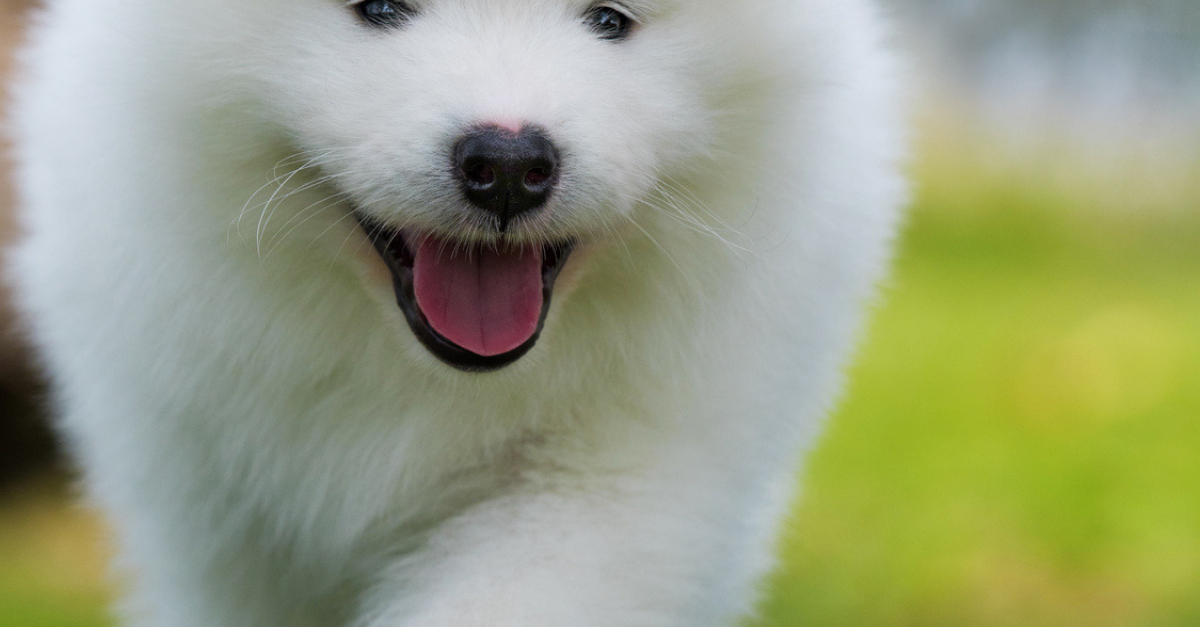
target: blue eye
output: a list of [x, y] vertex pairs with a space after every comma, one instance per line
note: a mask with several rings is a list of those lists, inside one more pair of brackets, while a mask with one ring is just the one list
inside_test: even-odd
[[378, 28], [394, 28], [402, 25], [416, 15], [416, 10], [406, 3], [399, 0], [366, 0], [353, 6], [362, 21], [370, 26]]
[[613, 41], [620, 41], [628, 38], [636, 24], [633, 18], [619, 9], [609, 5], [601, 5], [593, 8], [585, 16], [585, 22], [601, 39]]

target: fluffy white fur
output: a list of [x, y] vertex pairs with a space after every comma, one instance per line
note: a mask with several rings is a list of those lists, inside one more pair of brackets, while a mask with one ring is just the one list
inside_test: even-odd
[[[800, 458], [833, 400], [866, 300], [885, 265], [904, 190], [897, 166], [902, 142], [890, 61], [872, 3], [862, 0], [629, 0], [643, 23], [626, 43], [602, 42], [580, 22], [588, 0], [418, 0], [419, 17], [385, 34], [363, 28], [343, 0], [55, 0], [39, 19], [14, 117], [27, 236], [12, 255], [21, 301], [56, 388], [62, 426], [83, 468], [89, 492], [114, 521], [129, 589], [124, 609], [129, 625], [184, 627], [727, 627], [752, 609]], [[465, 207], [443, 174], [446, 141], [480, 120], [539, 123], [571, 154], [560, 194], [515, 237], [577, 237], [583, 243], [561, 279], [546, 331], [531, 355], [490, 376], [459, 372], [440, 364], [418, 343], [400, 317], [385, 270], [348, 212], [351, 203], [392, 224], [461, 231], [462, 238], [487, 238], [464, 224]]]

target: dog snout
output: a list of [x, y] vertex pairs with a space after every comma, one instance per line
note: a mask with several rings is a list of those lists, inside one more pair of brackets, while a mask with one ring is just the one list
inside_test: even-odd
[[500, 127], [486, 126], [469, 132], [456, 143], [454, 150], [454, 165], [462, 183], [465, 196], [471, 204], [495, 216], [500, 230], [505, 231], [513, 220], [537, 210], [545, 205], [558, 181], [559, 152], [543, 130], [528, 126], [517, 132]]

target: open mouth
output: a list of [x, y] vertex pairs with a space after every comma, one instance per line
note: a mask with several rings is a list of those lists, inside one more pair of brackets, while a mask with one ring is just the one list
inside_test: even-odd
[[527, 354], [537, 342], [546, 320], [556, 279], [574, 247], [573, 242], [537, 244], [475, 244], [443, 238], [432, 234], [393, 229], [356, 212], [356, 217], [392, 274], [397, 302], [414, 334], [430, 352], [451, 367], [470, 372], [490, 372], [509, 366]]

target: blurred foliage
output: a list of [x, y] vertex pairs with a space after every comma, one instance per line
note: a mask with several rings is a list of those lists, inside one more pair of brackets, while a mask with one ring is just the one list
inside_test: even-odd
[[[1200, 552], [1200, 325], [1200, 167], [1184, 163], [1130, 164], [1101, 176], [1083, 171], [1067, 155], [1002, 159], [986, 137], [973, 136], [940, 119], [927, 136], [914, 172], [920, 188], [895, 271], [853, 374], [848, 397], [806, 470], [805, 491], [782, 547], [782, 565], [770, 583], [757, 627], [1111, 627], [1182, 627], [1200, 625]], [[91, 516], [69, 505], [59, 484], [9, 495], [0, 509], [0, 624], [28, 627], [88, 627], [105, 625], [102, 532]]]
[[[1200, 623], [1200, 327], [1200, 166], [1170, 188], [1140, 195], [1127, 176], [1083, 176], [1068, 159], [993, 160], [986, 141], [955, 142], [931, 133], [915, 171], [920, 188], [890, 290], [852, 375], [850, 394], [808, 467], [805, 494], [783, 546], [783, 563], [755, 626], [1194, 627]], [[1142, 190], [1162, 183], [1146, 177]]]
[[64, 483], [58, 479], [41, 479], [1, 493], [0, 512], [0, 625], [15, 627], [97, 627], [109, 625], [107, 605], [110, 594], [106, 583], [104, 562], [106, 534], [94, 515], [71, 503]]

